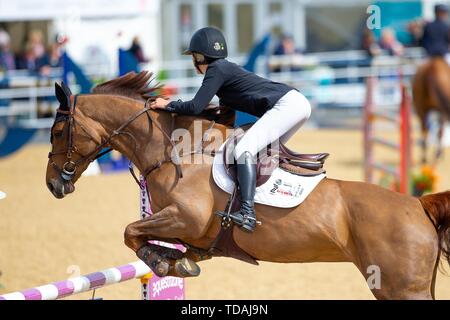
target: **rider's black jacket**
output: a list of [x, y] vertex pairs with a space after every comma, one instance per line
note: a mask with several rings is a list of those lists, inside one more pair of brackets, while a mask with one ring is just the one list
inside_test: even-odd
[[422, 44], [426, 51], [429, 56], [443, 56], [447, 54], [449, 50], [450, 37], [449, 32], [449, 25], [444, 21], [438, 19], [432, 22], [427, 23], [424, 29], [422, 40]]
[[218, 59], [209, 64], [206, 72], [204, 78], [202, 85], [192, 100], [184, 102], [180, 100], [170, 102], [167, 106], [167, 110], [179, 113], [188, 114], [199, 114], [206, 108], [216, 94], [219, 98], [219, 104], [260, 117], [269, 109], [273, 107], [280, 98], [293, 89], [287, 85], [269, 80], [258, 76], [225, 59]]

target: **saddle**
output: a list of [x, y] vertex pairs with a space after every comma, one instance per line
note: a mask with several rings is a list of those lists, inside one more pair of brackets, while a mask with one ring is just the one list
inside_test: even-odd
[[[304, 176], [315, 176], [326, 172], [323, 167], [325, 161], [329, 155], [328, 153], [308, 154], [303, 154], [292, 151], [283, 144], [280, 144], [278, 149], [267, 147], [265, 152], [260, 152], [257, 161], [257, 181], [256, 185], [259, 186], [267, 182], [274, 170], [278, 167], [292, 174]], [[256, 259], [240, 248], [234, 239], [233, 234], [235, 222], [230, 217], [228, 213], [237, 211], [240, 207], [240, 201], [235, 189], [234, 193], [229, 198], [226, 206], [225, 211], [216, 213], [221, 219], [221, 228], [216, 238], [213, 242], [208, 252], [214, 256], [232, 257], [253, 264], [258, 264]], [[232, 180], [236, 182], [237, 171], [234, 156], [234, 147], [250, 127], [250, 124], [236, 129], [233, 133], [227, 140], [223, 148], [223, 161], [225, 170]]]
[[[257, 186], [264, 184], [270, 177], [274, 170], [278, 167], [292, 174], [303, 176], [315, 176], [326, 172], [323, 166], [325, 161], [328, 157], [329, 153], [306, 154], [298, 153], [287, 148], [284, 144], [280, 143], [278, 148], [271, 147], [267, 147], [264, 152], [259, 152], [257, 160]], [[227, 173], [233, 181], [236, 181], [236, 165], [234, 157], [234, 148], [245, 133], [252, 125], [246, 125], [235, 130], [225, 143], [223, 151], [223, 162]]]

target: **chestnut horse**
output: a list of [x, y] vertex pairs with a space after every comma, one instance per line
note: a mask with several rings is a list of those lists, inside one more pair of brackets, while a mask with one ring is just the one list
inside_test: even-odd
[[[211, 173], [212, 166], [211, 155], [204, 154], [202, 163], [192, 164], [193, 153], [179, 154], [179, 162], [170, 160], [175, 146], [169, 137], [175, 129], [182, 129], [193, 135], [195, 120], [199, 121], [203, 132], [212, 127], [209, 141], [221, 140], [229, 127], [196, 117], [181, 115], [174, 116], [170, 112], [151, 110], [144, 101], [149, 97], [148, 74], [128, 74], [95, 87], [93, 93], [75, 97], [57, 85], [57, 97], [60, 102], [57, 117], [51, 131], [52, 151], [49, 155], [46, 177], [47, 187], [56, 198], [62, 198], [75, 190], [74, 184], [103, 147], [111, 147], [128, 157], [145, 177], [152, 196], [153, 216], [131, 223], [125, 230], [125, 244], [137, 253], [148, 246], [143, 255], [139, 255], [157, 274], [179, 276], [198, 276], [196, 263], [212, 257], [207, 252], [221, 228], [221, 219], [214, 213], [226, 206], [228, 195], [216, 186]], [[304, 202], [293, 208], [278, 208], [256, 204], [258, 217], [262, 223], [252, 235], [235, 228], [234, 239], [242, 249], [257, 260], [284, 263], [321, 262], [352, 262], [366, 279], [375, 297], [379, 299], [433, 299], [436, 276], [441, 252], [449, 262], [450, 234], [450, 191], [425, 196], [418, 199], [363, 182], [353, 182], [324, 178]], [[186, 244], [187, 252], [165, 253], [164, 248], [148, 247], [149, 239]]]
[[413, 102], [416, 113], [420, 120], [422, 135], [422, 164], [427, 163], [427, 138], [429, 129], [428, 126], [428, 116], [430, 112], [435, 111], [439, 114], [438, 140], [433, 165], [439, 159], [443, 152], [442, 141], [446, 121], [450, 121], [450, 67], [444, 58], [439, 57], [435, 57], [429, 59], [417, 69], [416, 73], [412, 81]]

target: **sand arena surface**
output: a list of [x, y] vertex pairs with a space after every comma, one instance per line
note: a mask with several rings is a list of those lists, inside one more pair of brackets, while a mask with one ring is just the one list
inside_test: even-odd
[[[45, 174], [49, 145], [30, 145], [10, 157], [0, 160], [0, 190], [8, 194], [0, 203], [0, 293], [6, 293], [65, 279], [70, 275], [80, 275], [128, 263], [137, 259], [132, 251], [123, 244], [123, 232], [127, 224], [138, 218], [138, 188], [128, 173], [84, 177], [76, 184], [76, 192], [63, 200], [56, 200], [45, 187]], [[188, 299], [374, 299], [359, 271], [350, 263], [283, 264], [263, 263], [258, 267], [226, 258], [215, 259], [199, 263], [203, 271], [199, 277], [187, 280], [186, 295]], [[363, 159], [361, 131], [327, 130], [302, 130], [288, 146], [303, 152], [331, 152], [326, 166], [329, 177], [348, 180], [363, 180], [362, 157]], [[97, 290], [97, 296], [107, 299], [140, 299], [139, 282], [134, 280]], [[446, 149], [446, 158], [437, 166], [440, 177], [437, 191], [450, 189], [450, 148]], [[437, 280], [437, 299], [450, 299], [450, 277], [440, 273]], [[398, 155], [385, 151], [380, 157], [392, 163]], [[84, 293], [69, 298], [74, 299], [89, 299], [92, 293]]]

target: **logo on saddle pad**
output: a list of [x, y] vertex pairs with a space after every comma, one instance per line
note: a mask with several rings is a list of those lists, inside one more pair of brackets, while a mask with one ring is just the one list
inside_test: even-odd
[[303, 186], [298, 184], [294, 185], [291, 183], [287, 182], [283, 182], [283, 180], [281, 179], [277, 179], [273, 182], [273, 186], [271, 190], [270, 188], [270, 194], [275, 195], [285, 196], [296, 197], [300, 197], [302, 194], [304, 190]]

